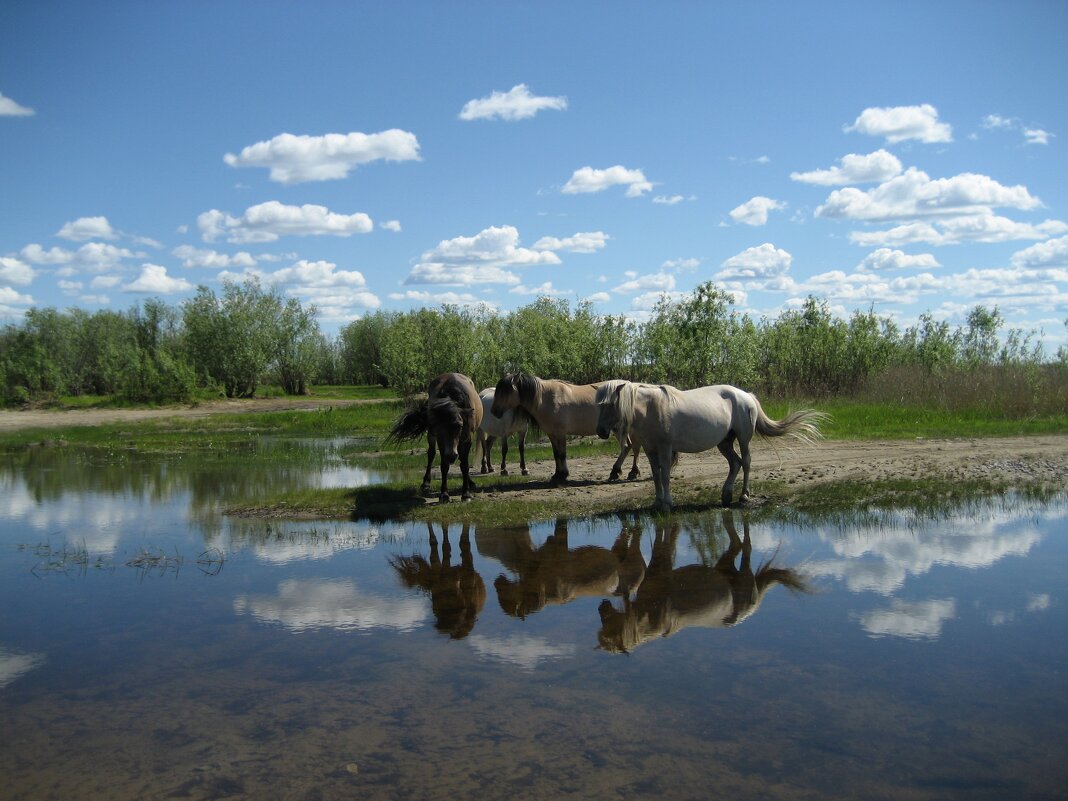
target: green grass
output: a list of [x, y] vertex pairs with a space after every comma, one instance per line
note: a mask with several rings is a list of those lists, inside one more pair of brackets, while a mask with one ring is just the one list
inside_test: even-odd
[[845, 440], [971, 437], [990, 437], [1056, 433], [1068, 433], [1068, 404], [1061, 413], [1020, 418], [1007, 416], [1000, 412], [979, 408], [952, 411], [936, 408], [885, 403], [861, 402], [846, 399], [825, 401], [764, 402], [765, 412], [775, 418], [782, 417], [788, 410], [807, 407], [816, 408], [829, 414], [831, 419], [822, 428], [825, 438]]

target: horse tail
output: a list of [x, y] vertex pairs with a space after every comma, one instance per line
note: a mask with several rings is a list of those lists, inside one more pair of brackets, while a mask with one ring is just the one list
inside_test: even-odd
[[417, 404], [402, 415], [393, 426], [386, 438], [386, 443], [395, 443], [414, 439], [427, 432], [429, 427], [429, 403], [428, 399], [422, 399]]
[[764, 438], [787, 436], [809, 444], [823, 437], [819, 426], [829, 420], [829, 415], [814, 409], [804, 409], [791, 412], [785, 417], [779, 420], [773, 420], [766, 415], [758, 401], [756, 401], [755, 431]]

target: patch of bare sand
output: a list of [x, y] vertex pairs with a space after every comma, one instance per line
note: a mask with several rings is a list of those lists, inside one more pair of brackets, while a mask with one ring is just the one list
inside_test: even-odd
[[90, 426], [118, 423], [177, 418], [200, 418], [219, 414], [298, 410], [312, 410], [328, 407], [338, 407], [381, 402], [374, 400], [282, 397], [208, 401], [192, 406], [175, 406], [156, 408], [135, 408], [56, 410], [0, 410], [0, 432], [33, 429], [43, 429], [76, 426]]
[[[884, 441], [824, 441], [811, 445], [783, 447], [757, 440], [752, 449], [751, 491], [759, 493], [760, 481], [773, 479], [802, 487], [831, 482], [940, 478], [952, 480], [982, 479], [1032, 485], [1038, 484], [1068, 490], [1068, 435], [1038, 435], [1004, 438], [921, 439]], [[608, 484], [605, 480], [612, 466], [611, 456], [569, 459], [571, 484], [559, 491], [595, 502], [607, 497], [652, 497], [653, 489], [646, 460], [640, 459], [642, 475], [639, 481]], [[705, 489], [717, 498], [728, 468], [718, 450], [699, 454], [682, 454], [672, 474], [673, 491], [687, 486]], [[516, 488], [506, 494], [509, 499], [535, 498], [553, 471], [552, 462], [535, 462], [527, 464], [535, 484], [530, 490]], [[740, 476], [735, 491], [740, 493]]]

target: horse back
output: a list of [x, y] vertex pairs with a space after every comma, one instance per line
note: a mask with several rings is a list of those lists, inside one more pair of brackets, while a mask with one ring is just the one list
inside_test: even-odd
[[578, 385], [556, 380], [542, 381], [542, 402], [537, 419], [542, 429], [548, 433], [571, 435], [592, 435], [596, 433], [598, 413], [595, 384]]

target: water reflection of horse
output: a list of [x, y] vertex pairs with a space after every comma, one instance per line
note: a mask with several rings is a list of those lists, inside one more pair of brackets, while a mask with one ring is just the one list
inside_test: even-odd
[[487, 598], [484, 581], [474, 567], [468, 525], [464, 524], [459, 541], [461, 561], [456, 565], [451, 564], [452, 550], [447, 526], [443, 527], [440, 557], [437, 538], [432, 524], [428, 522], [430, 553], [429, 561], [420, 555], [392, 557], [389, 561], [406, 587], [422, 589], [429, 595], [437, 629], [455, 639], [463, 638], [471, 632]]
[[[723, 524], [729, 538], [728, 548], [714, 565], [696, 564], [674, 568], [679, 525], [673, 522], [657, 529], [645, 578], [632, 600], [625, 597], [619, 610], [607, 599], [598, 607], [602, 626], [598, 636], [600, 647], [611, 652], [626, 653], [653, 639], [670, 636], [688, 627], [721, 628], [735, 626], [755, 613], [769, 589], [779, 583], [792, 592], [808, 592], [804, 578], [795, 570], [774, 566], [774, 557], [754, 570], [751, 564], [752, 547], [747, 517], [743, 517], [744, 536], [739, 538], [731, 511], [723, 511]], [[740, 553], [741, 559], [736, 567], [735, 562]]]
[[501, 442], [501, 462], [500, 475], [507, 476], [506, 460], [508, 449], [508, 439], [512, 434], [516, 434], [519, 453], [521, 474], [527, 476], [528, 472], [525, 462], [525, 440], [531, 418], [521, 406], [508, 410], [498, 417], [490, 413], [494, 398], [495, 388], [488, 388], [481, 391], [479, 395], [483, 408], [483, 416], [478, 429], [478, 443], [481, 454], [481, 467], [480, 472], [484, 474], [492, 472], [492, 449], [494, 441], [499, 438]]
[[645, 562], [640, 550], [640, 529], [624, 527], [612, 548], [588, 545], [574, 548], [569, 547], [567, 520], [558, 520], [553, 532], [540, 547], [534, 548], [528, 528], [480, 529], [475, 533], [479, 554], [496, 559], [516, 576], [512, 580], [501, 574], [494, 582], [501, 608], [508, 614], [522, 618], [552, 604], [564, 604], [581, 597], [603, 597], [607, 595], [628, 595], [641, 584], [645, 569]]
[[[657, 386], [620, 382], [612, 386], [602, 385], [597, 392], [598, 417], [596, 424], [597, 434], [604, 439], [613, 435], [644, 447], [654, 482], [657, 507], [670, 510], [673, 505], [670, 489], [671, 470], [679, 452], [696, 453], [716, 447], [728, 461], [729, 472], [721, 493], [722, 504], [729, 507], [738, 470], [743, 470], [742, 502], [749, 498], [750, 443], [755, 433], [765, 437], [791, 437], [805, 442], [820, 437], [819, 424], [827, 418], [826, 414], [810, 409], [794, 411], [779, 421], [768, 418], [755, 395], [729, 385], [706, 386], [684, 391], [668, 385]], [[740, 454], [733, 449], [736, 440]]]
[[397, 442], [414, 439], [426, 432], [428, 440], [427, 464], [421, 488], [424, 495], [430, 494], [431, 488], [430, 479], [436, 447], [440, 450], [441, 486], [438, 502], [447, 503], [449, 499], [447, 484], [449, 467], [459, 456], [462, 479], [462, 500], [469, 500], [474, 486], [469, 474], [469, 454], [474, 436], [482, 420], [483, 406], [474, 385], [468, 377], [458, 373], [444, 373], [429, 384], [428, 397], [417, 404], [398, 419], [387, 437], [387, 441]]
[[[547, 380], [523, 373], [510, 373], [502, 377], [495, 387], [491, 413], [499, 418], [509, 410], [524, 409], [549, 438], [554, 453], [555, 471], [550, 480], [551, 487], [565, 484], [569, 475], [566, 456], [567, 437], [571, 435], [591, 436], [597, 433], [598, 413], [596, 394], [599, 387], [625, 383], [617, 380], [595, 384], [579, 385], [557, 380]], [[620, 452], [610, 474], [609, 481], [618, 480], [628, 452], [633, 452], [633, 462], [628, 481], [639, 476], [638, 463], [639, 448], [624, 437], [619, 437]]]

